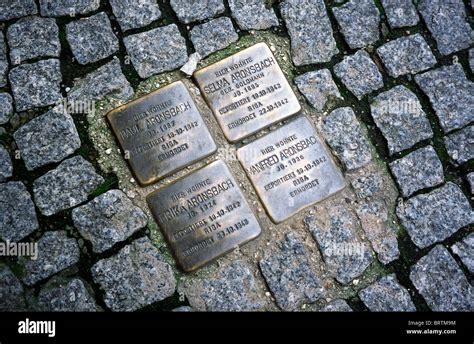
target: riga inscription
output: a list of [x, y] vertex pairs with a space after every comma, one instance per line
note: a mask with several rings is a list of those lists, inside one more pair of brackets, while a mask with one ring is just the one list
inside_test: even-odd
[[265, 43], [259, 43], [236, 54], [198, 71], [193, 75], [221, 127], [227, 139], [232, 142], [238, 141], [272, 124], [299, 112], [301, 108], [299, 103], [271, 51]]
[[309, 120], [303, 116], [255, 141], [239, 149], [236, 154], [263, 203], [269, 215], [275, 223], [282, 222], [300, 210], [327, 197], [343, 188], [345, 184], [342, 174], [326, 150]]
[[223, 161], [218, 160], [154, 192], [146, 198], [153, 215], [169, 245], [175, 258], [182, 269], [187, 272], [195, 270], [216, 258], [257, 237], [261, 231], [259, 224], [230, 171]]
[[152, 183], [215, 152], [217, 148], [186, 86], [182, 82], [178, 81], [112, 111], [107, 115], [108, 119], [135, 176], [140, 184], [145, 185]]

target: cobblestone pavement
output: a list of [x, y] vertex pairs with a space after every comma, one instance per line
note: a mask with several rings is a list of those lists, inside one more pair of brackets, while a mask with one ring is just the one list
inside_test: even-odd
[[[178, 0], [86, 0], [64, 1], [36, 0], [0, 0], [0, 250], [0, 310], [93, 311], [173, 310], [178, 311], [474, 311], [473, 274], [474, 106], [474, 59], [473, 2], [466, 0], [341, 0], [216, 0], [200, 1]], [[271, 221], [240, 163], [227, 153], [283, 126], [280, 122], [238, 143], [229, 144], [193, 80], [179, 69], [188, 62], [186, 71], [200, 59], [198, 70], [261, 41], [270, 47], [302, 106], [302, 111], [310, 119], [344, 174], [345, 188], [277, 225]], [[195, 272], [185, 274], [178, 269], [144, 199], [151, 192], [218, 158], [225, 159], [262, 227], [261, 236]], [[138, 186], [104, 117], [111, 109], [182, 78], [189, 89], [218, 147], [218, 152], [148, 187]], [[14, 243], [37, 243], [37, 257], [15, 257]]]

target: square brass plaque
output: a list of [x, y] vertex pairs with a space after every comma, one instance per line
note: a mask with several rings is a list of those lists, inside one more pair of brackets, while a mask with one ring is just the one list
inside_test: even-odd
[[260, 227], [237, 183], [226, 165], [223, 161], [218, 160], [154, 192], [147, 197], [147, 201], [155, 219], [159, 225], [180, 267], [187, 272], [195, 270], [214, 259], [257, 237], [261, 231]]
[[217, 147], [196, 106], [187, 88], [182, 82], [178, 81], [118, 108], [108, 113], [107, 117], [136, 178], [141, 185], [146, 185], [154, 182], [215, 152]]
[[271, 51], [265, 43], [259, 43], [212, 65], [196, 72], [194, 76], [204, 96], [214, 113], [227, 139], [231, 142], [240, 140], [272, 124], [299, 112], [301, 108], [299, 103]]
[[302, 209], [325, 198], [345, 187], [345, 183], [342, 175], [320, 140], [314, 128], [308, 119], [303, 116], [255, 141], [237, 150], [238, 158], [254, 186], [268, 213], [274, 222], [282, 222]]

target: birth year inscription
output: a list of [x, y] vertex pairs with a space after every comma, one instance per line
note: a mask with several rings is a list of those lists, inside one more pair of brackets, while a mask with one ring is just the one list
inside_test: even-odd
[[303, 116], [265, 136], [239, 149], [237, 155], [249, 178], [253, 184], [269, 215], [275, 223], [282, 222], [300, 210], [327, 197], [343, 188], [345, 184], [341, 173], [320, 140], [314, 128], [308, 119]]
[[139, 183], [145, 185], [152, 183], [215, 152], [217, 148], [186, 86], [182, 82], [178, 81], [112, 111], [107, 116], [113, 130], [120, 144], [125, 157]]
[[218, 160], [154, 192], [147, 197], [147, 201], [152, 213], [172, 251], [175, 258], [182, 269], [187, 272], [195, 270], [216, 258], [257, 237], [261, 231], [259, 224], [247, 202], [231, 172], [223, 161]]
[[227, 139], [232, 142], [238, 141], [272, 124], [299, 112], [301, 108], [299, 103], [271, 51], [265, 43], [259, 43], [212, 65], [196, 72], [194, 76], [206, 100], [210, 106]]

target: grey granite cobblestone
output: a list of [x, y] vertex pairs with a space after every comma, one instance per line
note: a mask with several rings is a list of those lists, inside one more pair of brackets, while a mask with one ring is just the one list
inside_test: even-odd
[[406, 229], [412, 240], [418, 247], [423, 248], [427, 247], [435, 243], [440, 242], [452, 235], [461, 228], [474, 222], [474, 212], [471, 207], [468, 200], [459, 187], [452, 182], [448, 182], [447, 184], [428, 193], [415, 196], [405, 202], [401, 201], [398, 205], [396, 211], [401, 223]]
[[229, 4], [232, 16], [236, 21], [238, 26], [243, 30], [261, 30], [268, 29], [274, 26], [278, 26], [279, 21], [273, 9], [272, 8], [268, 8], [263, 0], [229, 0]]
[[66, 29], [67, 39], [73, 54], [78, 63], [83, 65], [99, 61], [117, 52], [119, 48], [119, 41], [112, 29], [110, 21], [106, 13], [102, 12], [89, 17], [80, 19], [72, 22], [66, 25]]
[[15, 103], [15, 107], [17, 111], [23, 111], [38, 107], [42, 107], [52, 105], [61, 100], [62, 96], [60, 87], [62, 80], [62, 76], [60, 66], [60, 61], [57, 59], [49, 59], [47, 60], [42, 60], [38, 62], [29, 64], [23, 64], [12, 69], [9, 74], [9, 78]]
[[186, 63], [188, 58], [185, 40], [181, 35], [175, 23], [170, 25], [164, 26], [149, 31], [128, 36], [124, 38], [124, 43], [133, 65], [141, 78], [146, 78], [159, 73], [172, 70], [180, 67]]
[[98, 284], [105, 294], [104, 299], [107, 306], [114, 311], [132, 311], [137, 310], [152, 303], [162, 300], [173, 295], [176, 288], [176, 280], [170, 265], [164, 262], [161, 255], [148, 238], [142, 238], [136, 240], [123, 248], [114, 256], [100, 260], [92, 266], [91, 271], [94, 281]]
[[321, 280], [311, 266], [307, 251], [302, 243], [295, 233], [288, 233], [283, 241], [278, 244], [278, 249], [274, 252], [267, 252], [267, 255], [259, 263], [262, 273], [280, 308], [287, 311], [296, 310], [304, 303], [311, 303], [316, 301], [324, 295], [324, 288]]
[[389, 74], [393, 77], [397, 77], [408, 74], [415, 74], [426, 70], [434, 66], [437, 61], [430, 48], [424, 39], [420, 34], [415, 34], [413, 35], [399, 38], [389, 42], [377, 48], [377, 52]]
[[469, 47], [474, 41], [474, 32], [468, 22], [466, 13], [464, 8], [464, 4], [462, 0], [421, 0], [418, 5], [418, 9], [422, 16], [428, 28], [436, 41], [438, 49], [442, 55], [448, 55], [452, 53]]
[[330, 21], [323, 0], [285, 0], [280, 3], [280, 9], [291, 39], [291, 51], [294, 64], [298, 66], [306, 65], [316, 63], [329, 62], [334, 55], [338, 53]]
[[438, 68], [415, 76], [415, 80], [424, 93], [428, 96], [438, 118], [442, 129], [446, 132], [461, 128], [473, 121], [474, 121], [474, 114], [472, 110], [472, 102], [474, 98], [474, 83], [467, 78], [460, 64], [456, 64]]
[[452, 311], [474, 311], [474, 291], [462, 271], [446, 248], [438, 244], [425, 256], [420, 259], [416, 264], [411, 267], [410, 277], [411, 281], [433, 311], [443, 312]]
[[208, 0], [200, 1], [178, 0], [171, 0], [170, 3], [179, 20], [186, 24], [197, 21], [200, 21], [214, 17], [216, 15], [224, 12], [225, 8], [223, 0]]
[[7, 33], [8, 44], [10, 49], [10, 60], [15, 66], [27, 60], [42, 57], [59, 57], [61, 49], [59, 38], [59, 29], [54, 19], [50, 18], [43, 18], [34, 16], [20, 19], [9, 27]]
[[22, 257], [21, 263], [24, 264], [24, 275], [21, 280], [26, 284], [30, 286], [55, 274], [75, 264], [79, 261], [80, 251], [78, 244], [76, 240], [68, 237], [65, 231], [47, 231], [37, 242], [38, 246], [37, 259]]
[[57, 213], [61, 211], [75, 206], [87, 200], [87, 197], [104, 181], [103, 177], [97, 174], [92, 164], [80, 156], [75, 156], [64, 161], [56, 168], [48, 172], [34, 181], [33, 188], [35, 203], [43, 215], [49, 216]]
[[391, 171], [394, 176], [396, 181], [400, 188], [403, 197], [407, 197], [420, 190], [436, 186], [442, 184], [444, 180], [443, 166], [436, 152], [432, 146], [428, 146], [416, 150], [408, 154], [402, 158], [394, 161], [389, 164]]
[[380, 35], [379, 31], [380, 17], [379, 11], [373, 0], [351, 0], [341, 6], [337, 7], [333, 7], [332, 11], [337, 21], [345, 40], [351, 49], [362, 48], [378, 40]]
[[30, 194], [25, 186], [22, 182], [14, 181], [0, 184], [0, 238], [5, 241], [18, 241], [24, 238], [39, 228], [35, 207]]
[[324, 137], [337, 156], [342, 162], [348, 170], [357, 169], [369, 163], [372, 159], [371, 147], [362, 127], [351, 108], [347, 107], [343, 108], [339, 108], [331, 112], [325, 119], [322, 126], [322, 132]]
[[231, 20], [227, 17], [221, 17], [199, 25], [194, 26], [190, 33], [190, 38], [197, 52], [203, 58], [217, 51], [225, 48], [232, 43], [237, 41], [239, 37], [234, 28]]
[[365, 50], [359, 50], [354, 54], [346, 57], [340, 62], [334, 66], [334, 71], [336, 75], [350, 91], [352, 93], [360, 100], [366, 95], [383, 87], [383, 78], [377, 66]]
[[406, 87], [400, 85], [381, 93], [375, 97], [370, 105], [372, 117], [375, 123], [380, 130], [387, 141], [390, 154], [394, 154], [410, 148], [417, 143], [432, 137], [433, 133], [430, 123], [416, 95]]
[[38, 116], [19, 128], [14, 134], [14, 138], [26, 167], [30, 171], [48, 164], [61, 161], [65, 158], [73, 154], [81, 145], [81, 141], [72, 117], [68, 114], [63, 106], [58, 106], [42, 115]]

